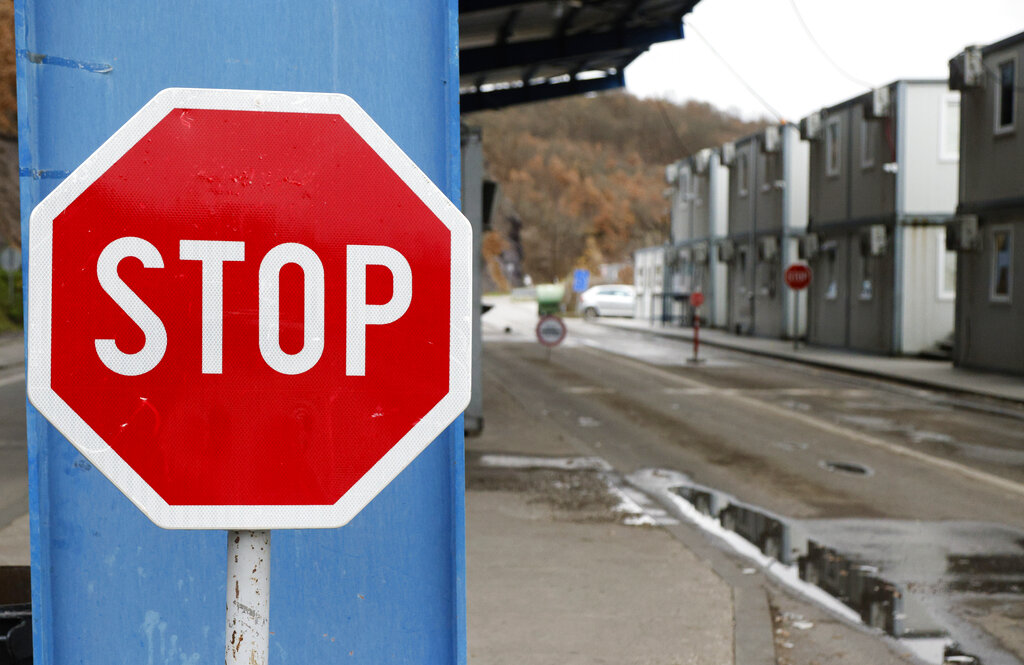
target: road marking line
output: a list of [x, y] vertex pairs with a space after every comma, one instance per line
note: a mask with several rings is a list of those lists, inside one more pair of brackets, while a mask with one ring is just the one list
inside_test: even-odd
[[[792, 410], [780, 409], [778, 405], [734, 392], [722, 392], [721, 397], [742, 403], [773, 415], [791, 419], [834, 435], [843, 437], [904, 457], [928, 464], [973, 480], [978, 481], [1007, 492], [1024, 496], [1024, 484], [989, 473], [949, 460], [933, 456], [865, 433], [852, 430], [807, 414]], [[614, 354], [616, 358], [632, 365], [642, 367], [651, 373], [694, 388], [715, 389], [713, 386], [691, 379], [678, 376], [665, 370], [631, 358]]]
[[8, 385], [19, 382], [25, 382], [25, 377], [24, 373], [16, 375], [0, 378], [0, 387]]
[[597, 386], [573, 386], [562, 389], [566, 392], [573, 394], [611, 394], [615, 392], [613, 389], [607, 387]]

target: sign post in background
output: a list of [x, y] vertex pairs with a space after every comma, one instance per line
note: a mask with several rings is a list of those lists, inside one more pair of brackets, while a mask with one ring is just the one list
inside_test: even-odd
[[573, 276], [573, 292], [576, 294], [574, 300], [574, 307], [577, 312], [579, 309], [580, 295], [589, 288], [590, 275], [590, 271], [586, 269], [575, 269]]
[[784, 274], [784, 278], [787, 285], [794, 293], [792, 298], [793, 308], [793, 334], [794, 350], [798, 349], [799, 339], [799, 305], [797, 294], [802, 290], [806, 289], [810, 285], [812, 274], [810, 267], [802, 263], [795, 263], [788, 266]]
[[[456, 4], [407, 0], [298, 3], [273, 11], [240, 12], [226, 5], [179, 6], [84, 0], [55, 13], [30, 0], [15, 0], [23, 238], [29, 248], [28, 213], [159, 90], [174, 86], [343, 92], [355, 99], [448, 197], [458, 193], [458, 89], [446, 83], [457, 78]], [[30, 406], [28, 419], [30, 495], [35, 657], [37, 664], [108, 661], [115, 636], [119, 658], [132, 662], [218, 662], [224, 654], [225, 542], [224, 531], [167, 531], [154, 526], [100, 471]], [[465, 662], [462, 422], [446, 429], [343, 530], [280, 530], [274, 537], [275, 610], [270, 660], [305, 662], [388, 662]], [[142, 405], [135, 425], [154, 427], [153, 411]], [[195, 344], [202, 340], [202, 321], [193, 318]], [[181, 261], [179, 253], [160, 252], [165, 262]], [[34, 54], [60, 51], [60, 58], [34, 58]], [[292, 422], [303, 422], [308, 412], [294, 410]], [[301, 182], [303, 173], [280, 175]], [[132, 271], [158, 271], [135, 264]], [[387, 24], [388, 32], [365, 28]], [[216, 424], [216, 409], [206, 415]]]
[[693, 325], [693, 355], [689, 362], [696, 363], [700, 363], [699, 352], [700, 321], [699, 308], [704, 304], [704, 297], [702, 291], [695, 291], [690, 294], [689, 303], [692, 307]]

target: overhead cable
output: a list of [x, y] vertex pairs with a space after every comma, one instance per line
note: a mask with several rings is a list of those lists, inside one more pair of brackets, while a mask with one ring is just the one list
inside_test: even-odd
[[694, 25], [691, 20], [685, 19], [684, 22], [686, 27], [699, 37], [711, 51], [747, 90], [782, 124], [788, 123], [783, 115], [778, 111], [744, 79], [714, 47], [708, 40]]
[[874, 86], [870, 83], [852, 75], [840, 66], [829, 54], [815, 37], [802, 15], [796, 3], [796, 0], [790, 0], [791, 7], [800, 25], [808, 38], [825, 59], [846, 79], [858, 85], [872, 90]]

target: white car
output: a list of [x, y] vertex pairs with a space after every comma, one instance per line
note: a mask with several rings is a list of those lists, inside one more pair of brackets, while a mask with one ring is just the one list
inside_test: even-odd
[[579, 310], [585, 319], [593, 320], [600, 316], [610, 316], [633, 317], [634, 313], [636, 294], [635, 289], [632, 285], [620, 284], [609, 284], [592, 287], [580, 295]]

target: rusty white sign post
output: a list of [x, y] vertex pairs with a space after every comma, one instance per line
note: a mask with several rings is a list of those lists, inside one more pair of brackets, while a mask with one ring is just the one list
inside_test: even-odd
[[471, 234], [469, 222], [355, 102], [344, 95], [172, 88], [159, 93], [38, 205], [31, 217], [27, 391], [34, 406], [153, 522], [167, 529], [224, 529], [228, 531], [226, 663], [267, 663], [271, 528], [339, 528], [355, 516], [464, 410], [469, 400], [471, 320]]

